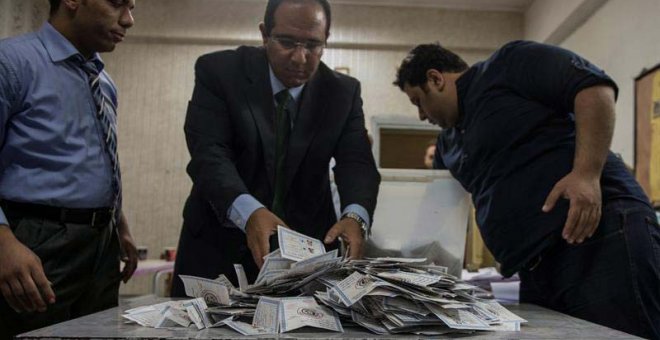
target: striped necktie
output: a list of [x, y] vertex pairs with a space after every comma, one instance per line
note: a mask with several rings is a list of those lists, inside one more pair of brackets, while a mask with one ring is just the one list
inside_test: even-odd
[[292, 111], [291, 107], [294, 102], [288, 90], [285, 89], [279, 92], [274, 96], [277, 103], [275, 124], [276, 132], [276, 151], [275, 188], [272, 209], [273, 213], [283, 220], [285, 219], [284, 198], [284, 187], [286, 182], [285, 173], [285, 167], [286, 151], [288, 143], [288, 137], [291, 127], [291, 117]]
[[105, 148], [108, 154], [112, 168], [113, 177], [112, 180], [113, 187], [112, 214], [111, 225], [116, 226], [121, 210], [122, 199], [121, 176], [117, 151], [116, 112], [116, 108], [114, 103], [104, 92], [100, 83], [100, 68], [92, 61], [87, 61], [82, 63], [82, 67], [88, 77], [91, 90], [96, 106], [96, 116], [103, 131], [103, 135], [105, 142]]

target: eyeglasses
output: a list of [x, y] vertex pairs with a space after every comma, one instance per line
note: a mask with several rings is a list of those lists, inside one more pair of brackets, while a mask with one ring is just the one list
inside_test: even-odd
[[298, 41], [292, 38], [275, 36], [272, 36], [269, 38], [278, 43], [283, 49], [288, 50], [293, 50], [298, 47], [302, 47], [306, 52], [315, 55], [319, 55], [323, 50], [325, 46], [325, 42], [317, 41]]

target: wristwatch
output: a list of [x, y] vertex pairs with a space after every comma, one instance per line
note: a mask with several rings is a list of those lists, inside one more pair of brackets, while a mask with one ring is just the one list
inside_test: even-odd
[[370, 233], [370, 229], [366, 222], [359, 214], [352, 212], [348, 212], [342, 216], [342, 220], [344, 218], [349, 218], [355, 220], [360, 226], [362, 233], [363, 238], [365, 241], [369, 239]]

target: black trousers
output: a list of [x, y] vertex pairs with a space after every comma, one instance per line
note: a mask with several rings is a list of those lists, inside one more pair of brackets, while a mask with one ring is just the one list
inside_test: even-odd
[[222, 227], [218, 225], [201, 227], [196, 233], [184, 223], [179, 240], [173, 276], [172, 288], [170, 293], [170, 297], [186, 297], [184, 284], [178, 275], [188, 275], [213, 279], [217, 278], [221, 274], [223, 274], [238, 288], [238, 279], [235, 273], [234, 264], [242, 264], [249, 283], [254, 282], [259, 271], [247, 246], [244, 232], [237, 228]]
[[8, 216], [12, 231], [18, 240], [28, 247], [41, 259], [47, 279], [52, 283], [52, 288], [56, 296], [56, 304], [48, 305], [47, 312], [16, 313], [0, 294], [0, 339], [11, 339], [14, 335], [117, 306], [118, 302], [118, 290], [120, 281], [119, 246], [115, 232], [109, 226], [93, 227], [88, 225], [61, 223], [40, 218], [17, 216]]
[[519, 272], [521, 280], [520, 301], [537, 304], [563, 313], [645, 338], [660, 339], [660, 228], [654, 211], [643, 203], [631, 200], [617, 200], [604, 206], [600, 224], [593, 237], [578, 245], [570, 245], [563, 240], [549, 249], [536, 261]]

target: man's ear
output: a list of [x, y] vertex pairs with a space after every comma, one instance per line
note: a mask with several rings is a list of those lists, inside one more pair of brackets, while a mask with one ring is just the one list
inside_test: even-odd
[[443, 74], [439, 71], [435, 69], [429, 69], [426, 73], [427, 81], [428, 85], [436, 88], [440, 91], [444, 88], [446, 81], [446, 80]]
[[259, 29], [261, 33], [262, 39], [264, 46], [267, 44], [268, 39], [268, 35], [266, 31], [265, 23], [261, 22], [259, 25]]
[[74, 12], [80, 7], [81, 1], [82, 0], [63, 0], [60, 5], [70, 11], [74, 11]]

